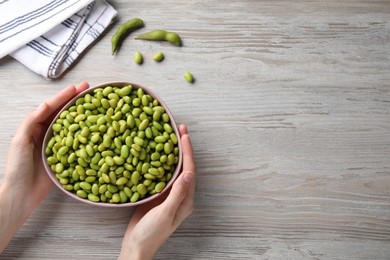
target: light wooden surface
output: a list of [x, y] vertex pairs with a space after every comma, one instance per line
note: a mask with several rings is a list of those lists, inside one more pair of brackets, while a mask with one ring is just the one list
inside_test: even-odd
[[[3, 173], [10, 140], [23, 117], [31, 110], [66, 86], [85, 80], [93, 84], [114, 80], [125, 80], [151, 87], [165, 100], [179, 123], [188, 124], [194, 146], [198, 171], [195, 210], [156, 255], [156, 259], [390, 259], [390, 4], [389, 0], [367, 1], [223, 1], [207, 0], [175, 1], [124, 0], [111, 2], [119, 12], [117, 22], [79, 61], [62, 79], [49, 82], [8, 57], [0, 60], [1, 87], [0, 114], [0, 179]], [[83, 205], [66, 197], [55, 188], [13, 239], [0, 258], [5, 259], [116, 259], [124, 231], [132, 213], [132, 209], [102, 209]], [[128, 38], [116, 56], [110, 55], [110, 38], [119, 23], [134, 17], [141, 17], [147, 26]], [[180, 48], [163, 43], [138, 41], [132, 39], [137, 33], [160, 28], [179, 32], [185, 44]], [[146, 61], [142, 66], [135, 65], [131, 55], [138, 50], [142, 52]], [[167, 58], [161, 63], [152, 62], [151, 56], [162, 49]], [[197, 81], [192, 85], [185, 83], [183, 75], [186, 70], [192, 72]]]

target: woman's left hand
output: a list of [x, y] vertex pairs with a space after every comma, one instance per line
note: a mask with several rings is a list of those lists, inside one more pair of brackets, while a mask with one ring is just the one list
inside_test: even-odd
[[12, 140], [9, 150], [3, 183], [0, 188], [0, 230], [1, 234], [0, 245], [0, 252], [35, 208], [37, 208], [51, 189], [53, 185], [45, 171], [42, 160], [41, 154], [43, 137], [51, 119], [61, 106], [67, 102], [76, 95], [89, 87], [88, 83], [83, 82], [76, 86], [70, 86], [62, 90], [55, 96], [43, 103], [40, 107], [29, 113], [17, 130], [15, 135]]

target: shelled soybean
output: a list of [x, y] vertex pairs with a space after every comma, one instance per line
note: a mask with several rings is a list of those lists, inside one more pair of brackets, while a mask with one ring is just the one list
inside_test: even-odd
[[79, 97], [72, 106], [62, 112], [52, 127], [53, 136], [48, 142], [45, 152], [47, 156], [47, 161], [59, 181], [66, 190], [76, 193], [80, 197], [95, 202], [118, 203], [135, 202], [153, 194], [161, 192], [172, 177], [179, 159], [178, 139], [172, 127], [169, 116], [161, 105], [141, 88], [134, 89], [131, 85], [120, 88], [109, 86], [95, 89], [93, 93]]

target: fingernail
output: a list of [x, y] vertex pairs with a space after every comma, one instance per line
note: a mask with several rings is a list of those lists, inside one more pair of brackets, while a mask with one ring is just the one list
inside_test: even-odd
[[184, 174], [183, 178], [184, 182], [189, 183], [190, 183], [193, 178], [193, 173], [189, 171], [186, 171]]

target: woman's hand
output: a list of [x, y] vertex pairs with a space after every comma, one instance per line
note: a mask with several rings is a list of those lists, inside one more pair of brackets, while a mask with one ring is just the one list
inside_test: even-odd
[[55, 96], [44, 103], [38, 108], [30, 113], [24, 120], [17, 130], [10, 146], [5, 171], [3, 182], [0, 188], [0, 253], [12, 237], [31, 213], [44, 199], [52, 187], [52, 183], [46, 173], [42, 161], [41, 151], [43, 138], [46, 130], [55, 112], [65, 103], [82, 91], [89, 87], [88, 83], [82, 83], [75, 87], [70, 86], [62, 90]]
[[193, 151], [191, 143], [186, 126], [182, 125], [179, 128], [181, 138], [183, 153], [183, 170], [173, 185], [168, 195], [164, 198], [139, 206], [132, 217], [129, 224], [122, 243], [122, 250], [119, 259], [152, 259], [156, 252], [165, 242], [168, 238], [192, 212], [195, 188], [195, 165]]

